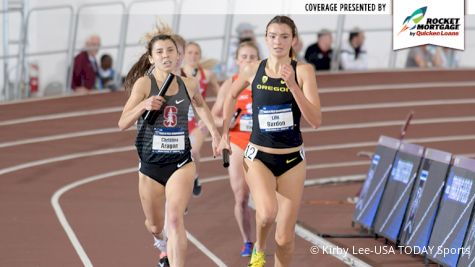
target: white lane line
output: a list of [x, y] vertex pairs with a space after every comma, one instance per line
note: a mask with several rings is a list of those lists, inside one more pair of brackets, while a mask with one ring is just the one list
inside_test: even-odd
[[[319, 178], [307, 178], [304, 183], [304, 187], [309, 187], [319, 185], [352, 182], [358, 182], [366, 180], [366, 174], [354, 174], [356, 175], [335, 176], [331, 177]], [[209, 183], [219, 181], [225, 180], [229, 180], [229, 175], [220, 175], [222, 176], [217, 176], [206, 178], [200, 179], [201, 184]], [[320, 164], [314, 164], [312, 165], [308, 165], [306, 169], [310, 171], [310, 167], [318, 168]]]
[[34, 116], [18, 119], [8, 120], [0, 122], [0, 126], [4, 126], [17, 124], [33, 122], [49, 120], [60, 119], [70, 118], [74, 117], [94, 115], [109, 113], [118, 112], [122, 111], [122, 107], [112, 107], [108, 108], [82, 111], [68, 112], [45, 115]]
[[55, 157], [24, 163], [5, 168], [0, 169], [0, 176], [6, 174], [25, 169], [58, 162], [75, 159], [85, 157], [101, 155], [109, 154], [114, 153], [125, 152], [135, 150], [135, 146], [126, 146], [124, 147], [112, 148], [76, 153]]
[[[443, 88], [446, 87], [471, 87], [475, 86], [475, 82], [466, 81], [461, 82], [442, 82], [420, 83], [412, 83], [390, 84], [361, 85], [351, 86], [323, 87], [319, 88], [319, 93], [335, 93], [346, 92], [369, 91], [394, 90], [419, 89]], [[4, 102], [0, 102], [0, 106], [5, 106], [10, 105], [43, 101], [63, 98], [67, 98], [80, 97], [85, 95], [76, 95], [68, 95], [50, 96], [38, 98], [33, 98]], [[214, 102], [216, 99], [216, 97], [207, 97], [206, 100], [208, 102]], [[94, 92], [91, 94], [99, 94], [108, 93], [111, 91], [107, 90], [108, 91]]]
[[[56, 214], [61, 224], [69, 239], [85, 267], [93, 266], [91, 262], [66, 218], [59, 203], [60, 197], [66, 192], [82, 185], [102, 179], [124, 174], [132, 173], [138, 171], [135, 167], [102, 174], [83, 179], [72, 183], [61, 188], [54, 193], [51, 199], [51, 203]], [[307, 179], [304, 185], [305, 187], [325, 184], [330, 183], [338, 183], [364, 181], [366, 174], [356, 174], [354, 175], [341, 176], [321, 178]], [[302, 226], [297, 224], [295, 231], [297, 235], [317, 246], [321, 249], [328, 248], [332, 248], [335, 252], [337, 246], [330, 242], [316, 235]], [[219, 266], [226, 266], [221, 260], [193, 236], [187, 231], [187, 238], [199, 249]], [[307, 166], [307, 170], [313, 169], [349, 166], [366, 165], [370, 161], [357, 161], [353, 162], [346, 162], [339, 164], [316, 164]], [[353, 266], [369, 266], [369, 265], [350, 254], [333, 254], [332, 255], [347, 264]], [[202, 184], [229, 179], [227, 175], [221, 175], [202, 179]], [[218, 160], [211, 157], [203, 158], [204, 161]], [[465, 156], [475, 155], [475, 154], [466, 154]]]
[[200, 242], [191, 234], [188, 231], [186, 232], [188, 240], [192, 243], [209, 258], [218, 266], [221, 267], [226, 267], [227, 265], [218, 257], [207, 248]]
[[370, 91], [395, 90], [418, 89], [430, 89], [434, 88], [455, 87], [475, 87], [475, 82], [442, 82], [438, 83], [432, 82], [434, 83], [416, 83], [394, 84], [387, 84], [383, 85], [381, 84], [361, 86], [347, 86], [335, 87], [323, 88], [319, 89], [319, 93], [336, 93], [347, 92]]
[[[73, 138], [90, 136], [104, 134], [113, 133], [117, 133], [121, 131], [116, 127], [112, 128], [105, 128], [94, 130], [83, 131], [63, 134], [45, 136], [20, 140], [9, 142], [0, 143], [0, 148], [4, 148], [28, 144], [38, 143], [42, 142], [55, 141], [65, 139]], [[136, 129], [132, 127], [125, 131], [134, 130]]]
[[229, 179], [229, 175], [221, 175], [212, 177], [205, 178], [201, 178], [199, 179], [201, 184], [202, 184], [218, 181], [224, 180], [228, 180]]
[[[475, 98], [467, 98], [465, 99], [453, 99], [437, 100], [415, 101], [393, 102], [375, 103], [371, 104], [349, 105], [341, 105], [325, 107], [322, 107], [322, 112], [348, 111], [351, 110], [361, 110], [385, 108], [412, 107], [421, 106], [458, 105], [475, 103]], [[112, 108], [96, 109], [97, 110], [82, 111], [45, 115], [35, 116], [12, 120], [0, 121], [0, 126], [4, 126], [24, 123], [67, 118], [100, 114], [118, 112], [122, 111], [122, 107], [110, 107]]]
[[[70, 92], [72, 93], [61, 94], [61, 95], [36, 97], [26, 99], [14, 100], [6, 102], [2, 102], [1, 101], [0, 106], [4, 106], [16, 104], [30, 103], [33, 102], [41, 102], [46, 100], [50, 100], [64, 98], [71, 98], [82, 97], [87, 96], [83, 94], [77, 94]], [[109, 93], [111, 91], [108, 89], [103, 89], [105, 90], [97, 91], [93, 91], [88, 93], [87, 95], [98, 95], [101, 94]]]
[[[90, 136], [98, 134], [117, 133], [119, 132], [118, 128], [107, 128], [62, 134], [39, 137], [8, 142], [0, 143], [0, 148], [3, 148], [21, 145], [43, 142], [53, 141], [71, 138]], [[395, 120], [393, 121], [380, 121], [365, 123], [357, 123], [323, 126], [317, 129], [315, 129], [308, 127], [301, 128], [301, 132], [314, 132], [329, 131], [353, 129], [378, 128], [382, 127], [401, 126], [406, 122], [402, 120]], [[470, 122], [475, 121], [475, 116], [463, 116], [461, 117], [449, 117], [441, 118], [419, 119], [415, 119], [411, 121], [411, 125], [419, 125], [436, 124], [449, 123]], [[125, 131], [135, 131], [134, 126]], [[211, 141], [211, 137], [207, 137], [204, 141]]]
[[314, 246], [318, 246], [320, 249], [320, 251], [331, 251], [336, 253], [327, 253], [334, 257], [346, 264], [350, 266], [361, 267], [372, 267], [369, 264], [359, 259], [344, 249], [334, 244], [315, 234], [309, 230], [297, 223], [295, 227], [295, 233], [302, 238], [313, 244]]
[[[359, 123], [345, 124], [323, 126], [317, 129], [306, 127], [302, 128], [301, 132], [324, 131], [345, 130], [359, 128], [357, 129], [372, 128], [386, 127], [397, 126], [401, 126], [407, 121], [403, 120], [395, 120], [391, 121], [379, 121], [363, 123]], [[475, 116], [463, 116], [459, 117], [447, 117], [441, 118], [419, 119], [412, 119], [410, 125], [419, 125], [436, 124], [449, 123], [470, 122], [475, 121]]]
[[336, 176], [332, 177], [318, 178], [306, 179], [304, 183], [304, 187], [309, 187], [313, 186], [329, 184], [341, 183], [354, 182], [360, 182], [365, 180], [366, 178], [366, 174], [353, 174], [355, 175]]
[[[305, 133], [308, 132], [337, 131], [336, 130], [360, 129], [373, 128], [389, 127], [396, 126], [402, 126], [407, 121], [403, 120], [395, 120], [393, 121], [379, 121], [364, 123], [341, 124], [335, 125], [325, 125], [315, 129], [308, 127], [301, 128], [301, 132]], [[411, 120], [411, 125], [421, 125], [436, 124], [449, 123], [470, 122], [475, 121], [475, 116], [463, 116], [461, 117], [449, 117], [439, 118], [419, 119], [415, 119]], [[211, 137], [207, 137], [204, 141], [211, 142]]]
[[[75, 250], [85, 267], [92, 267], [93, 265], [67, 219], [63, 211], [59, 202], [62, 195], [69, 191], [85, 184], [97, 181], [103, 179], [131, 173], [137, 172], [137, 167], [133, 168], [128, 168], [92, 176], [76, 181], [62, 187], [54, 193], [51, 199], [51, 204], [60, 223], [67, 235]], [[226, 267], [226, 264], [201, 243], [201, 242], [188, 232], [187, 233], [187, 238], [201, 251], [220, 267]], [[207, 179], [203, 179], [203, 182], [217, 181], [222, 176], [215, 176]]]
[[[6, 174], [25, 169], [58, 162], [75, 159], [83, 157], [94, 156], [108, 154], [131, 151], [135, 150], [135, 146], [126, 146], [122, 147], [105, 149], [70, 154], [58, 157], [49, 158], [41, 160], [24, 163], [0, 169], [0, 176]], [[340, 144], [310, 146], [305, 148], [306, 152], [342, 149], [368, 147], [374, 147], [378, 144], [375, 140], [374, 142], [363, 142]], [[461, 135], [457, 136], [452, 136], [406, 139], [405, 142], [416, 143], [426, 143], [454, 141], [462, 141], [475, 140], [475, 135]], [[217, 160], [221, 160], [220, 158], [204, 157], [200, 162], [205, 162]]]
[[465, 99], [455, 99], [437, 100], [415, 101], [393, 102], [386, 102], [369, 104], [347, 105], [334, 106], [326, 107], [322, 107], [322, 112], [348, 111], [351, 110], [366, 110], [370, 109], [391, 108], [407, 107], [424, 106], [429, 106], [452, 105], [475, 104], [475, 98], [467, 98]]
[[[389, 84], [360, 85], [352, 86], [323, 87], [319, 88], [319, 93], [323, 93], [364, 91], [387, 90], [397, 90], [425, 88], [429, 89], [432, 88], [455, 87], [470, 87], [475, 86], [474, 82], [465, 81], [467, 82], [442, 82], [420, 83], [411, 83]], [[53, 96], [45, 96], [37, 98], [30, 98], [26, 99], [16, 100], [5, 102], [0, 102], [0, 106], [4, 106], [18, 104], [35, 102], [39, 102], [49, 100], [65, 98], [81, 97], [85, 95], [75, 94], [67, 95], [63, 95]], [[101, 91], [88, 93], [91, 94], [97, 94], [110, 93], [110, 90], [105, 90]], [[206, 97], [207, 102], [211, 102], [216, 100], [216, 97]]]
[[[133, 167], [95, 175], [81, 179], [66, 185], [57, 190], [53, 195], [50, 202], [61, 225], [82, 262], [85, 267], [92, 267], [93, 265], [75, 233], [68, 221], [61, 207], [60, 202], [60, 197], [69, 191], [86, 184], [107, 178], [137, 172], [137, 167]], [[329, 177], [309, 180], [306, 186], [324, 184], [333, 182], [362, 181], [361, 177], [365, 175], [349, 175], [347, 176]], [[228, 266], [224, 262], [207, 248], [197, 239], [187, 231], [187, 237], [194, 245], [214, 262], [217, 266], [222, 267]], [[207, 183], [229, 179], [227, 175], [219, 175], [200, 180], [203, 183]]]
[[[88, 110], [71, 112], [64, 112], [45, 115], [33, 116], [20, 119], [15, 119], [3, 121], [0, 121], [0, 126], [4, 126], [24, 123], [41, 121], [68, 118], [83, 116], [95, 115], [108, 113], [119, 112], [123, 110], [123, 106], [117, 106], [113, 107], [107, 108]], [[211, 97], [205, 101], [209, 102], [213, 101], [217, 98]]]
[[[318, 247], [323, 255], [323, 250], [328, 251], [333, 251], [336, 253], [327, 253], [336, 258], [346, 264], [350, 266], [361, 267], [369, 267], [372, 266], [363, 261], [357, 258], [350, 253], [345, 253], [343, 247], [338, 250], [338, 246], [325, 239], [320, 237], [304, 227], [297, 223], [295, 226], [295, 233], [300, 237]], [[332, 177], [328, 177], [316, 179], [312, 179], [306, 182], [304, 186], [321, 185], [332, 182], [361, 181], [365, 179], [365, 175], [361, 174], [357, 174], [353, 175], [342, 176]], [[249, 202], [250, 207], [255, 210], [255, 206], [251, 198]], [[312, 253], [312, 248], [310, 248], [309, 252]], [[342, 251], [342, 253], [338, 252]]]
[[347, 167], [358, 166], [369, 165], [370, 161], [368, 160], [364, 161], [357, 161], [341, 162], [333, 163], [317, 164], [309, 165], [307, 166], [307, 170], [325, 169], [330, 168], [336, 168]]
[[[458, 141], [462, 141], [475, 140], [475, 135], [458, 135], [456, 136], [430, 137], [426, 138], [413, 138], [403, 140], [409, 143], [434, 143], [441, 142]], [[312, 151], [332, 150], [341, 149], [355, 148], [368, 147], [375, 147], [377, 144], [377, 142], [354, 142], [356, 143], [335, 144], [316, 146], [305, 148], [305, 151], [311, 152]]]
[[74, 182], [62, 187], [54, 193], [51, 199], [51, 204], [59, 221], [75, 250], [82, 262], [85, 267], [92, 267], [93, 265], [86, 253], [75, 233], [68, 221], [59, 203], [60, 197], [66, 192], [70, 190], [80, 186], [97, 180], [115, 176], [129, 173], [132, 171], [136, 170], [136, 168], [128, 168], [93, 176], [80, 180]]
[[405, 142], [414, 143], [427, 143], [438, 142], [457, 141], [464, 141], [473, 140], [475, 139], [475, 135], [451, 135], [453, 136], [435, 137], [413, 138], [411, 138], [405, 139]]

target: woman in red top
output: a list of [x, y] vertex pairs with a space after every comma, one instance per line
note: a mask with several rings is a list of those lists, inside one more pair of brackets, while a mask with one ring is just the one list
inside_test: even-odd
[[[216, 76], [211, 71], [204, 68], [200, 65], [200, 61], [202, 58], [201, 48], [199, 44], [195, 42], [188, 42], [185, 48], [184, 63], [182, 70], [184, 75], [187, 77], [194, 77], [198, 80], [201, 94], [204, 100], [206, 97], [206, 92], [210, 89], [216, 93], [217, 95], [219, 87]], [[188, 119], [188, 124], [192, 146], [192, 155], [196, 165], [196, 174], [193, 191], [193, 195], [198, 196], [201, 192], [201, 186], [198, 179], [199, 173], [200, 150], [208, 133], [204, 124], [200, 124], [198, 119], [194, 114], [193, 109], [190, 107]]]
[[[252, 128], [252, 92], [250, 88], [245, 88], [237, 98], [235, 108], [235, 112], [239, 113], [230, 129], [230, 137], [231, 147], [233, 152], [230, 156], [230, 165], [228, 169], [230, 177], [230, 182], [234, 195], [235, 201], [234, 212], [244, 243], [241, 253], [243, 257], [251, 255], [253, 247], [251, 240], [251, 211], [248, 205], [249, 193], [249, 189], [244, 179], [243, 162], [243, 153], [249, 141]], [[255, 62], [259, 59], [258, 47], [252, 42], [244, 42], [238, 47], [235, 58], [240, 70], [247, 64]], [[222, 115], [225, 94], [228, 94], [232, 83], [237, 77], [237, 73], [234, 77], [225, 81], [219, 91], [218, 96], [212, 110], [212, 114], [215, 118], [220, 118], [217, 122], [218, 126], [222, 126]]]

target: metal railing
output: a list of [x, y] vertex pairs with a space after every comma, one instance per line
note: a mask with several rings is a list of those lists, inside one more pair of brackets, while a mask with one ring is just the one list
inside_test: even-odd
[[[13, 13], [17, 13], [21, 16], [23, 21], [23, 14], [21, 10], [17, 9], [8, 9], [4, 10], [0, 10], [2, 16], [3, 24], [2, 22], [3, 30], [2, 28], [4, 38], [2, 38], [3, 48], [3, 55], [9, 55], [9, 48], [10, 44], [9, 35], [9, 26], [8, 15]], [[10, 84], [9, 65], [9, 57], [5, 60], [3, 60], [3, 74], [4, 84], [0, 93], [0, 97], [2, 96], [6, 99], [10, 99], [13, 92], [12, 92]], [[7, 3], [4, 5], [8, 7]], [[18, 57], [18, 54], [15, 56]], [[3, 1], [6, 2], [8, 1]]]
[[[73, 72], [74, 58], [73, 54], [76, 50], [76, 44], [78, 31], [79, 19], [82, 11], [86, 8], [106, 6], [120, 6], [122, 9], [121, 30], [118, 42], [120, 43], [120, 35], [121, 37], [124, 30], [123, 25], [125, 10], [126, 12], [126, 7], [124, 3], [120, 1], [114, 1], [114, 2], [93, 3], [93, 4], [89, 3], [83, 4], [78, 7], [78, 11], [74, 15], [75, 20], [73, 29], [72, 38], [72, 42], [70, 46], [71, 49], [68, 52], [68, 66], [66, 82], [64, 89], [65, 93], [71, 90], [71, 85]], [[120, 48], [118, 52], [118, 57], [121, 57], [121, 53]]]
[[[24, 44], [20, 52], [19, 59], [21, 70], [20, 70], [16, 88], [19, 90], [19, 83], [21, 80], [24, 84], [28, 84], [28, 69], [25, 60], [28, 57], [42, 55], [49, 55], [68, 52], [71, 45], [71, 31], [68, 31], [68, 38], [67, 49], [51, 51], [46, 51], [34, 53], [27, 54], [27, 47], [29, 43], [28, 38], [28, 34], [30, 26], [30, 19], [32, 14], [36, 12], [48, 11], [55, 10], [64, 10], [69, 11], [70, 16], [69, 23], [69, 29], [71, 29], [73, 22], [73, 17], [74, 9], [72, 5], [56, 5], [58, 6], [39, 7], [31, 8], [28, 12], [24, 31], [24, 35], [22, 38]], [[26, 90], [26, 96], [30, 96], [29, 95], [30, 90]], [[68, 58], [71, 55], [67, 54]]]
[[[127, 6], [121, 1], [83, 4], [77, 7], [77, 11], [72, 5], [64, 5], [40, 7], [29, 10], [26, 21], [25, 29], [22, 36], [23, 44], [19, 53], [15, 55], [8, 54], [8, 46], [4, 46], [4, 50], [7, 50], [0, 58], [4, 63], [4, 93], [7, 93], [7, 87], [9, 82], [8, 67], [8, 60], [12, 58], [19, 58], [20, 69], [18, 79], [22, 78], [25, 83], [28, 75], [25, 62], [27, 58], [35, 56], [48, 55], [53, 55], [63, 53], [67, 53], [67, 69], [66, 82], [64, 88], [65, 93], [70, 91], [74, 61], [74, 54], [82, 49], [77, 49], [76, 45], [78, 34], [78, 29], [80, 17], [84, 9], [105, 6], [117, 6], [121, 7], [121, 19], [119, 37], [117, 45], [101, 46], [101, 48], [110, 48], [117, 49], [117, 60], [115, 66], [117, 70], [116, 82], [120, 83], [120, 74], [124, 64], [125, 50], [131, 47], [137, 47], [143, 45], [138, 42], [134, 43], [127, 43], [128, 29], [130, 22], [130, 16], [132, 8], [138, 4], [164, 2], [171, 2], [173, 5], [174, 14], [172, 18], [172, 28], [178, 33], [181, 19], [180, 13], [186, 0], [138, 0], [132, 2]], [[66, 9], [71, 15], [68, 22], [69, 28], [67, 47], [66, 49], [52, 50], [36, 52], [31, 53], [27, 52], [28, 34], [31, 13], [49, 10], [57, 10], [59, 9]], [[233, 8], [237, 0], [227, 0], [227, 14], [225, 18], [224, 31], [222, 35], [210, 36], [199, 38], [192, 38], [196, 41], [203, 41], [222, 40], [221, 62], [223, 67], [227, 68], [229, 48], [231, 39], [237, 37], [232, 32], [234, 19]], [[337, 24], [334, 32], [336, 43], [334, 50], [332, 61], [332, 70], [338, 70], [338, 63], [339, 51], [342, 43], [343, 33], [349, 32], [345, 28], [345, 15], [339, 15], [337, 19]], [[396, 63], [397, 53], [390, 48], [388, 67], [394, 68]], [[392, 28], [383, 28], [379, 29], [375, 29], [363, 30], [366, 32], [391, 32]], [[17, 10], [0, 10], [1, 14], [16, 12], [22, 13]], [[316, 31], [300, 32], [300, 34], [316, 34]], [[15, 90], [20, 90], [20, 85], [17, 81], [15, 85]], [[475, 30], [475, 27], [467, 27], [466, 30]], [[257, 34], [256, 37], [261, 37], [265, 34]], [[8, 44], [8, 40], [3, 40], [3, 42]], [[225, 74], [226, 69], [222, 70]]]

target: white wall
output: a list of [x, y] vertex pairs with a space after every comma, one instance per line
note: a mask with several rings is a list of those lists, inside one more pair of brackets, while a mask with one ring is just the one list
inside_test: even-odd
[[[118, 44], [122, 10], [119, 4], [99, 7], [83, 9], [79, 19], [77, 39], [75, 43], [77, 49], [81, 48], [87, 36], [91, 34], [99, 34], [102, 38], [103, 47], [99, 53], [99, 57], [104, 53], [109, 53], [117, 60], [117, 48], [111, 47]], [[34, 12], [31, 17], [29, 39], [27, 51], [31, 53], [68, 49], [69, 13], [64, 10]], [[144, 45], [139, 43], [140, 38], [148, 31], [152, 29], [158, 17], [171, 24], [173, 16], [156, 14], [171, 14], [174, 8], [172, 0], [137, 4], [131, 9], [128, 29], [127, 44], [136, 45], [126, 48], [124, 66], [122, 70], [123, 75], [144, 51]], [[392, 45], [391, 34], [392, 21], [390, 15], [354, 15], [345, 17], [345, 31], [357, 26], [367, 31], [367, 38], [366, 45], [369, 52], [369, 64], [371, 69], [387, 68]], [[179, 33], [189, 40], [200, 38], [216, 37], [207, 41], [200, 41], [205, 58], [221, 59], [224, 29], [225, 15], [181, 15]], [[64, 84], [67, 70], [67, 60], [65, 52], [59, 54], [29, 57], [30, 61], [37, 62], [40, 66], [40, 80], [41, 90], [51, 82], [58, 81]], [[316, 41], [316, 32], [323, 28], [336, 30], [337, 16], [327, 15], [294, 15], [293, 17], [301, 33], [304, 44], [303, 54], [306, 47]], [[246, 21], [257, 26], [256, 31], [262, 52], [266, 57], [264, 40], [265, 26], [273, 15], [240, 15], [234, 15], [232, 35], [236, 34], [234, 30], [239, 23]], [[466, 19], [467, 28], [473, 28], [466, 31], [466, 48], [461, 57], [461, 66], [475, 67], [475, 15], [468, 15]], [[30, 8], [68, 4], [73, 6], [77, 12], [79, 5], [99, 2], [95, 0], [29, 0]], [[10, 35], [13, 39], [18, 35], [19, 15], [10, 15]], [[206, 0], [185, 0], [183, 12], [192, 12], [197, 4], [206, 5]], [[400, 51], [397, 57], [397, 67], [404, 67], [406, 51]], [[3, 87], [3, 62], [0, 61], [0, 88]], [[248, 5], [253, 1], [236, 1], [236, 9], [241, 5]], [[16, 46], [11, 46], [10, 53], [16, 53]], [[222, 1], [223, 6], [214, 7], [224, 9], [226, 1]], [[132, 0], [121, 1], [127, 6]], [[347, 33], [344, 34], [343, 41], [347, 40]], [[11, 59], [10, 63], [13, 67], [15, 62]], [[4, 50], [0, 50], [1, 56]], [[112, 2], [103, 0], [102, 2]]]

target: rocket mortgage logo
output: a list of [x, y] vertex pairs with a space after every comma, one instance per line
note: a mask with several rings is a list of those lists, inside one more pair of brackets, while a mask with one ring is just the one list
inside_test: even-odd
[[[406, 17], [403, 23], [402, 28], [398, 34], [399, 35], [405, 32], [409, 32], [409, 36], [458, 36], [460, 28], [460, 18], [428, 18], [424, 19], [427, 11], [427, 6], [418, 9], [414, 11], [411, 15]], [[424, 23], [420, 23], [423, 21], [424, 20]]]

